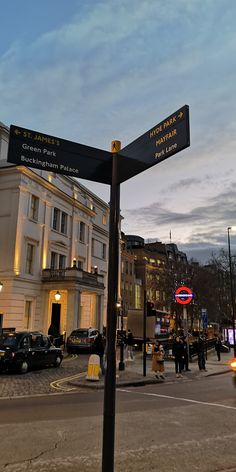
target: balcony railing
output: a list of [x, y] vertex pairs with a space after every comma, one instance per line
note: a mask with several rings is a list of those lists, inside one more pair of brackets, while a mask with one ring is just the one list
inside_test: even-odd
[[44, 269], [42, 272], [42, 282], [64, 281], [63, 282], [69, 281], [73, 281], [80, 282], [83, 284], [94, 285], [103, 284], [103, 275], [99, 274], [90, 273], [77, 268], [68, 268], [64, 269]]

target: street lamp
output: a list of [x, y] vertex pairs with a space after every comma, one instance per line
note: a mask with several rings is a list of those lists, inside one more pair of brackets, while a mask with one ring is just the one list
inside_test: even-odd
[[236, 230], [236, 227], [234, 226], [227, 228], [228, 238], [228, 247], [229, 261], [230, 281], [231, 296], [232, 314], [233, 336], [233, 341], [234, 353], [235, 358], [236, 356], [236, 349], [235, 330], [235, 309], [234, 290], [233, 282], [232, 265], [231, 251], [230, 244], [230, 230]]
[[55, 299], [57, 302], [58, 303], [60, 301], [61, 297], [61, 295], [59, 291], [57, 291], [55, 295]]

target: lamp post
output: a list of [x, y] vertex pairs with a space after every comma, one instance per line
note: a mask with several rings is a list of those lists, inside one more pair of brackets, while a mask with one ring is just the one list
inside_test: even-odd
[[232, 265], [231, 251], [230, 242], [230, 230], [235, 230], [236, 228], [236, 227], [232, 226], [227, 228], [228, 238], [228, 249], [229, 261], [230, 281], [231, 298], [232, 314], [233, 335], [233, 339], [234, 355], [236, 358], [236, 350], [235, 331], [235, 309], [234, 290], [233, 280]]

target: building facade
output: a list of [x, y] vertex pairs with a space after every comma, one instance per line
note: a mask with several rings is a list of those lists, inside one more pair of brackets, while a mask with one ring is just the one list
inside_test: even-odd
[[106, 321], [109, 223], [109, 206], [76, 180], [70, 177], [7, 163], [7, 156], [9, 129], [0, 122], [0, 280], [3, 285], [0, 295], [0, 322], [2, 327], [14, 327], [18, 330], [43, 330], [45, 333], [52, 322], [59, 332], [70, 334], [73, 328], [94, 326], [101, 330]]

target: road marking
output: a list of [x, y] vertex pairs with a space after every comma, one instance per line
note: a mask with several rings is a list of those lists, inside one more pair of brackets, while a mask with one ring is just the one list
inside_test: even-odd
[[124, 389], [120, 389], [120, 388], [116, 390], [121, 392], [128, 393], [135, 393], [140, 395], [157, 397], [162, 398], [177, 400], [186, 402], [204, 405], [209, 406], [219, 407], [222, 408], [236, 410], [236, 407], [225, 405], [217, 403], [206, 402], [195, 400], [185, 398], [181, 397], [177, 397], [166, 395], [151, 393], [141, 392]]
[[68, 381], [77, 379], [85, 376], [86, 374], [86, 372], [81, 372], [81, 373], [68, 377], [57, 380], [50, 383], [50, 387], [55, 389], [67, 392], [70, 391], [75, 390], [78, 388], [76, 387], [68, 387], [63, 386], [63, 384], [68, 382]]

